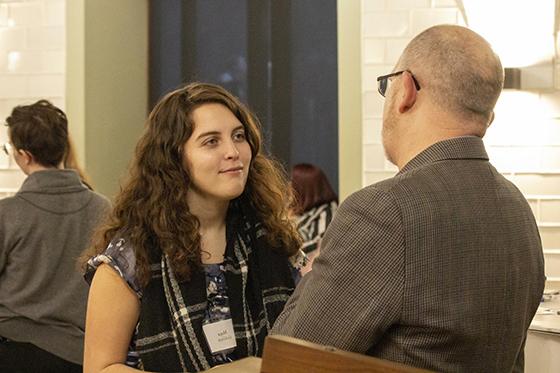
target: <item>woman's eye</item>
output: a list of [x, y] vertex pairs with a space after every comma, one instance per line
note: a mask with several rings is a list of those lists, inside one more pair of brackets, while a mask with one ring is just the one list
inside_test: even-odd
[[239, 132], [235, 134], [234, 135], [234, 139], [237, 141], [243, 141], [247, 138], [246, 137], [244, 132]]
[[214, 138], [212, 138], [208, 139], [205, 143], [204, 141], [204, 145], [216, 145], [218, 142], [218, 140]]

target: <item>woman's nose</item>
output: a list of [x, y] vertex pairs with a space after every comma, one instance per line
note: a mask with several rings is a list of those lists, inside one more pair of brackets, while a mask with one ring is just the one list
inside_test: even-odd
[[226, 157], [228, 159], [237, 159], [239, 156], [239, 151], [236, 145], [233, 141], [230, 141], [227, 146]]

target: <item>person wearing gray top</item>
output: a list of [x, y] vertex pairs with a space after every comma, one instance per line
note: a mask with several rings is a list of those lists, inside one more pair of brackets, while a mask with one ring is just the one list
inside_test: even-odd
[[7, 119], [10, 142], [3, 147], [28, 176], [15, 196], [0, 200], [0, 372], [81, 372], [85, 312], [88, 288], [77, 267], [77, 259], [88, 244], [93, 230], [111, 205], [106, 198], [86, 187], [75, 170], [60, 168], [68, 149], [68, 133], [66, 115], [47, 101], [40, 101], [32, 105], [16, 107]]
[[493, 109], [503, 86], [503, 71], [499, 58], [484, 39], [469, 29], [460, 26], [440, 25], [428, 29], [413, 39], [405, 49], [392, 73], [378, 78], [380, 94], [386, 98], [383, 117], [382, 138], [386, 155], [400, 170], [395, 177], [369, 186], [348, 197], [339, 208], [322, 241], [321, 252], [310, 273], [303, 278], [273, 328], [272, 334], [282, 334], [439, 372], [521, 372], [524, 367], [524, 348], [528, 327], [538, 307], [545, 281], [542, 247], [536, 223], [529, 205], [519, 190], [490, 164], [482, 139], [494, 116]]

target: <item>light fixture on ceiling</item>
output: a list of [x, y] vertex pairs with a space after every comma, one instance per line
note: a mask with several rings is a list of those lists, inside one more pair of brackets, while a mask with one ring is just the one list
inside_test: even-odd
[[555, 42], [554, 38], [555, 32], [555, 16], [558, 12], [555, 0], [542, 0], [531, 2], [524, 0], [456, 0], [459, 8], [468, 27], [480, 34], [489, 41], [501, 59], [504, 66], [517, 67], [535, 66], [544, 63], [550, 63], [555, 55]]

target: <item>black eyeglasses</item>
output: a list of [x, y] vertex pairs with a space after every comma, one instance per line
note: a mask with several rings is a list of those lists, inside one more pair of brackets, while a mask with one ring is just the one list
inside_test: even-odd
[[410, 73], [415, 84], [416, 89], [418, 92], [421, 88], [418, 82], [412, 73], [408, 70], [403, 70], [401, 71], [400, 71], [385, 75], [377, 77], [378, 87], [378, 91], [384, 98], [388, 85], [388, 79], [391, 77], [397, 76], [405, 72], [405, 71], [409, 73]]
[[10, 143], [4, 143], [2, 147], [6, 155], [11, 155], [12, 149], [12, 147]]

